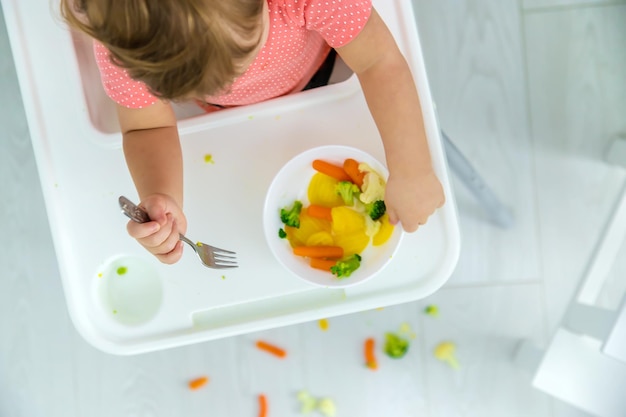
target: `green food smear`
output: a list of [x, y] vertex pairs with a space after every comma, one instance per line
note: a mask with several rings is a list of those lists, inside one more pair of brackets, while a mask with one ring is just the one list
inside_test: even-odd
[[123, 266], [119, 267], [118, 267], [116, 271], [118, 275], [122, 275], [126, 274], [128, 270], [127, 267]]
[[436, 305], [428, 305], [424, 310], [425, 314], [435, 317], [437, 317], [439, 313], [438, 308]]

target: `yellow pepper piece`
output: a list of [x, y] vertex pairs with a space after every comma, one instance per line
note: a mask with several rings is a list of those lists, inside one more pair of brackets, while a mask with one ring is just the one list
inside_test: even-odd
[[381, 226], [377, 234], [373, 238], [372, 242], [373, 246], [378, 246], [382, 245], [388, 241], [392, 234], [394, 229], [394, 225], [389, 222], [389, 217], [386, 213], [380, 218]]
[[331, 234], [325, 231], [321, 231], [311, 234], [306, 241], [306, 246], [334, 246], [334, 242], [333, 238]]
[[322, 173], [316, 173], [311, 180], [308, 187], [307, 193], [310, 204], [323, 206], [326, 207], [336, 207], [344, 204], [343, 200], [340, 195], [337, 194], [336, 189], [338, 182], [337, 180]]

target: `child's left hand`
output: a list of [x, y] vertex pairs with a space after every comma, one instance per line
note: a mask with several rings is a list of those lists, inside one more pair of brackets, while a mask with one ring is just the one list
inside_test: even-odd
[[391, 173], [388, 179], [385, 194], [385, 202], [391, 223], [394, 224], [401, 222], [403, 229], [407, 232], [413, 232], [417, 230], [419, 226], [425, 224], [428, 218], [434, 211], [445, 203], [445, 197], [442, 185], [432, 170], [425, 173], [395, 174]]

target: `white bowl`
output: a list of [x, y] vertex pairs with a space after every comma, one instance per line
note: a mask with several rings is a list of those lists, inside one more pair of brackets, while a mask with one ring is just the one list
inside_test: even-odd
[[329, 288], [344, 288], [362, 283], [372, 278], [378, 273], [389, 263], [400, 244], [403, 234], [400, 224], [395, 227], [392, 235], [386, 243], [375, 248], [371, 244], [361, 253], [362, 259], [361, 266], [347, 278], [338, 279], [330, 273], [312, 268], [304, 258], [294, 255], [288, 240], [279, 238], [278, 233], [279, 229], [284, 227], [279, 215], [281, 208], [291, 206], [295, 200], [300, 200], [305, 207], [309, 204], [307, 193], [308, 184], [316, 171], [312, 167], [312, 162], [316, 159], [321, 159], [341, 166], [346, 158], [351, 158], [369, 165], [386, 179], [389, 175], [386, 167], [373, 157], [364, 151], [346, 146], [331, 145], [310, 149], [294, 157], [278, 172], [270, 186], [266, 196], [264, 207], [264, 229], [267, 242], [276, 259], [288, 270], [296, 276], [313, 285]]

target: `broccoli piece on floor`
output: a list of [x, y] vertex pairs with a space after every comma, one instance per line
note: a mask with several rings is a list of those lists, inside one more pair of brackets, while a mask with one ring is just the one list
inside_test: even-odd
[[337, 276], [337, 278], [345, 278], [349, 277], [352, 273], [360, 267], [361, 259], [361, 255], [355, 254], [350, 257], [338, 261], [335, 265], [330, 268], [332, 274]]
[[386, 206], [383, 200], [377, 200], [371, 203], [365, 204], [366, 211], [372, 220], [377, 220], [385, 214], [386, 210]]
[[352, 205], [354, 197], [360, 193], [360, 190], [358, 186], [352, 182], [348, 181], [341, 181], [337, 183], [335, 189], [337, 194], [341, 196], [343, 200], [346, 205]]
[[297, 199], [293, 204], [291, 208], [284, 207], [280, 211], [280, 216], [281, 220], [285, 225], [297, 228], [299, 228], [300, 224], [300, 213], [303, 207], [302, 203]]
[[402, 358], [407, 352], [409, 347], [409, 341], [393, 333], [386, 333], [386, 341], [384, 349], [385, 353], [390, 357], [396, 359]]

